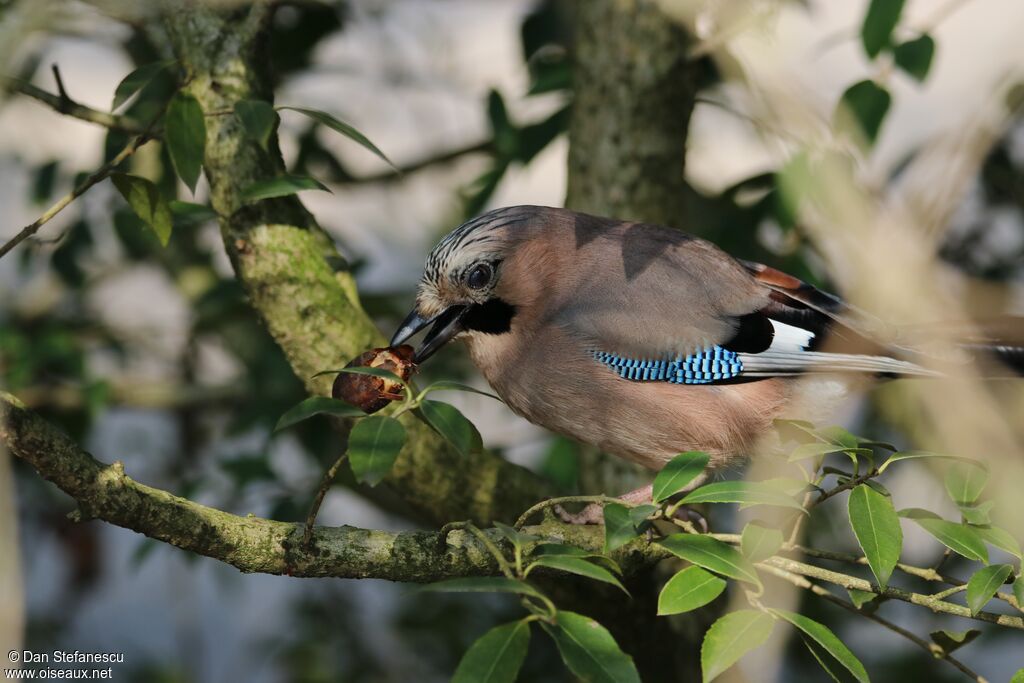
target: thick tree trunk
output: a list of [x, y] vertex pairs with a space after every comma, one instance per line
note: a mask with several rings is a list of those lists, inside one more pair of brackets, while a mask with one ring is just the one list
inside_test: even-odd
[[653, 0], [589, 0], [576, 2], [575, 59], [573, 74], [574, 99], [570, 127], [569, 173], [567, 205], [574, 209], [607, 216], [681, 226], [686, 192], [684, 177], [686, 137], [696, 93], [696, 65], [687, 58], [688, 36], [678, 24], [663, 13]]
[[[574, 98], [571, 118], [567, 207], [606, 216], [679, 226], [683, 223], [687, 193], [684, 177], [687, 128], [695, 102], [697, 65], [687, 58], [688, 37], [684, 30], [660, 10], [654, 0], [581, 0], [576, 3], [573, 80]], [[713, 615], [701, 612], [671, 621], [655, 616], [659, 581], [656, 570], [638, 576], [628, 585], [635, 599], [625, 604], [614, 598], [597, 602], [580, 593], [567, 597], [607, 626], [626, 651], [633, 655], [644, 681], [700, 680], [699, 649], [702, 636]], [[584, 453], [581, 483], [586, 492], [622, 493], [650, 480], [650, 476], [605, 455]]]
[[[211, 188], [211, 204], [219, 215], [223, 239], [237, 275], [252, 302], [297, 375], [314, 394], [329, 395], [331, 377], [312, 378], [319, 371], [336, 368], [368, 348], [386, 343], [361, 307], [353, 279], [328, 236], [295, 196], [244, 204], [240, 193], [254, 181], [282, 175], [286, 170], [275, 143], [268, 152], [246, 137], [239, 121], [233, 115], [206, 116], [207, 134], [204, 171]], [[464, 458], [424, 424], [408, 414], [401, 419], [408, 433], [408, 443], [386, 481], [408, 502], [435, 523], [469, 518], [486, 525], [495, 519], [508, 520], [551, 492], [541, 479], [486, 452]], [[167, 0], [164, 15], [174, 52], [186, 71], [186, 91], [196, 98], [205, 112], [232, 112], [236, 102], [245, 99], [273, 100], [266, 44], [271, 3], [257, 3], [253, 8], [230, 13], [185, 0]]]

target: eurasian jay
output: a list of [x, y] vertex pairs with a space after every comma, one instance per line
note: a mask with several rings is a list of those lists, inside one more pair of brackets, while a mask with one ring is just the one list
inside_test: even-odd
[[[467, 222], [444, 237], [427, 258], [414, 309], [401, 324], [390, 344], [400, 345], [426, 326], [433, 325], [415, 356], [420, 363], [453, 338], [464, 338], [472, 359], [490, 385], [513, 411], [534, 423], [657, 471], [680, 451], [699, 450], [710, 453], [710, 469], [720, 468], [746, 453], [793, 401], [797, 378], [810, 373], [837, 375], [925, 376], [937, 374], [915, 359], [913, 352], [874, 341], [864, 327], [862, 314], [835, 297], [778, 270], [733, 258], [709, 242], [663, 226], [601, 218], [556, 208], [516, 206], [494, 210]], [[1018, 372], [1024, 371], [1024, 335], [1013, 342], [986, 340], [975, 342]]]

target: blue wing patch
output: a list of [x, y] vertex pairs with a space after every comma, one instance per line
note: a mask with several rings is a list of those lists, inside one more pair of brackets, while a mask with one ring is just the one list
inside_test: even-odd
[[660, 381], [679, 384], [707, 384], [737, 377], [743, 372], [743, 365], [738, 353], [718, 346], [713, 346], [689, 355], [666, 359], [633, 359], [606, 352], [594, 351], [593, 355], [600, 362], [610, 368], [622, 378], [634, 381]]

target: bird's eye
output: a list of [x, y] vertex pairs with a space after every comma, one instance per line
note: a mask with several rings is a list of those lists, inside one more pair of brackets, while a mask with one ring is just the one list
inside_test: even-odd
[[466, 285], [472, 289], [480, 289], [484, 287], [491, 281], [493, 274], [493, 269], [489, 264], [481, 263], [472, 268], [466, 276]]

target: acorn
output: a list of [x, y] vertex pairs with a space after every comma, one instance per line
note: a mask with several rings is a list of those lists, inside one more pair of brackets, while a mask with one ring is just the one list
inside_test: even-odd
[[[397, 382], [377, 376], [342, 372], [337, 375], [332, 388], [332, 396], [358, 407], [369, 415], [386, 407], [390, 402], [404, 399], [403, 387]], [[406, 344], [396, 347], [385, 347], [372, 349], [363, 353], [348, 363], [345, 367], [367, 367], [380, 368], [396, 375], [405, 382], [419, 369], [413, 361], [414, 348]]]

